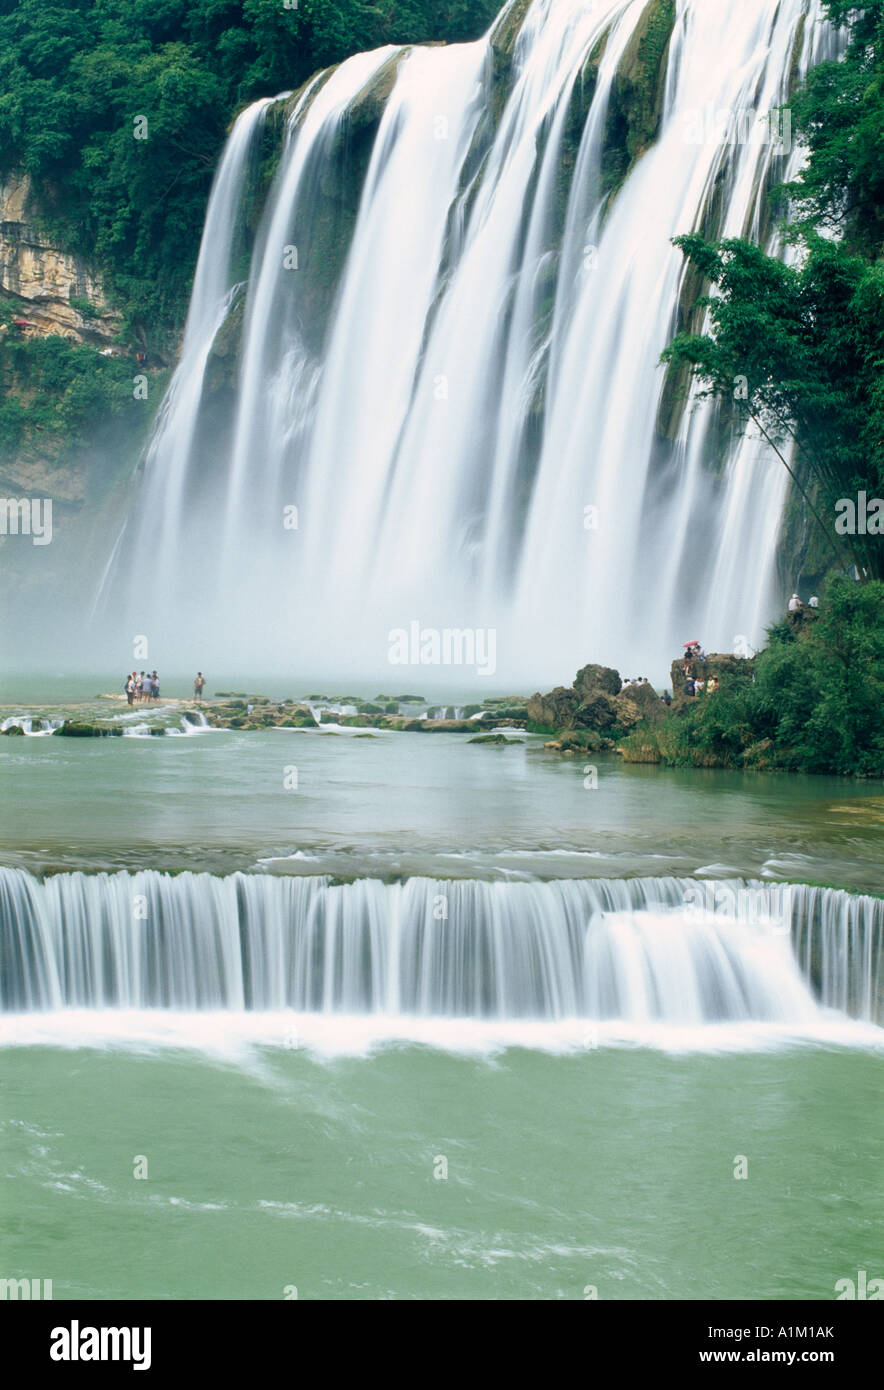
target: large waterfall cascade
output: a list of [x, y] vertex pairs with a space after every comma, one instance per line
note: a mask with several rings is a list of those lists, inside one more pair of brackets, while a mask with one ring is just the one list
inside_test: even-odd
[[[575, 669], [588, 658], [662, 672], [689, 628], [710, 648], [729, 650], [738, 633], [757, 640], [776, 605], [776, 551], [788, 477], [756, 440], [718, 442], [711, 408], [671, 408], [658, 358], [677, 325], [686, 272], [671, 237], [693, 230], [770, 239], [765, 210], [768, 186], [796, 169], [801, 157], [770, 113], [832, 41], [816, 0], [750, 0], [727, 6], [676, 0], [514, 0], [484, 39], [471, 44], [383, 50], [351, 58], [288, 100], [252, 105], [234, 124], [210, 200], [181, 361], [160, 414], [119, 552], [134, 560], [148, 552], [153, 583], [130, 592], [126, 623], [187, 662], [194, 644], [226, 665], [375, 672], [385, 667], [391, 628], [495, 628], [499, 678], [516, 681]], [[247, 279], [233, 250], [254, 195], [254, 168], [269, 112], [285, 113], [276, 173], [252, 237]]]
[[80, 1010], [272, 1011], [474, 1020], [607, 1020], [687, 1026], [749, 1022], [810, 1026], [826, 1010], [874, 1023], [884, 1016], [881, 966], [884, 900], [804, 886], [667, 878], [512, 883], [415, 878], [391, 885], [371, 878], [338, 885], [325, 878], [240, 874], [64, 873], [39, 881], [23, 869], [1, 868], [0, 881], [0, 1009], [9, 1014]]

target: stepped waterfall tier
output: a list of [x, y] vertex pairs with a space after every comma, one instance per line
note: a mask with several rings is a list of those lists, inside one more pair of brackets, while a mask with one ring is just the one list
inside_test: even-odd
[[376, 49], [317, 75], [298, 93], [250, 106], [234, 124], [209, 204], [181, 359], [144, 461], [135, 499], [102, 586], [97, 611], [125, 617], [126, 630], [159, 634], [172, 659], [198, 641], [219, 660], [323, 662], [326, 669], [380, 669], [387, 660], [388, 633], [416, 619], [430, 626], [496, 630], [500, 677], [517, 679], [539, 662], [571, 670], [589, 649], [618, 664], [637, 646], [650, 670], [666, 671], [674, 630], [703, 630], [713, 650], [730, 650], [737, 637], [757, 643], [782, 591], [776, 558], [789, 476], [757, 439], [735, 434], [714, 409], [679, 396], [679, 383], [657, 359], [687, 312], [685, 264], [670, 239], [691, 230], [771, 240], [766, 193], [802, 162], [779, 104], [834, 41], [815, 0], [751, 0], [724, 8], [692, 0], [513, 0], [483, 39], [470, 44]]
[[40, 883], [22, 870], [0, 870], [0, 958], [4, 964], [0, 1003], [6, 1012], [90, 1009], [265, 1010], [507, 1020], [577, 1018], [688, 1025], [749, 1021], [810, 1025], [825, 1007], [872, 1022], [881, 1019], [884, 901], [827, 890], [730, 881], [714, 885], [672, 878], [514, 884], [418, 879], [392, 885], [368, 879], [335, 886], [326, 878], [142, 874], [58, 875]]

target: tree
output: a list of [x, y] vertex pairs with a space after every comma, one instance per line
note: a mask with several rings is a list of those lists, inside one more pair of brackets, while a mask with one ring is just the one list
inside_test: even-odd
[[[745, 423], [754, 422], [804, 492], [825, 534], [836, 565], [854, 564], [863, 577], [884, 577], [884, 535], [838, 534], [836, 502], [862, 492], [884, 497], [884, 267], [850, 254], [844, 247], [809, 231], [802, 263], [791, 267], [744, 240], [708, 242], [696, 234], [675, 241], [713, 289], [696, 303], [709, 311], [710, 328], [706, 334], [679, 334], [662, 356], [672, 365], [686, 365], [705, 393], [719, 399]], [[794, 447], [795, 465], [788, 461]]]

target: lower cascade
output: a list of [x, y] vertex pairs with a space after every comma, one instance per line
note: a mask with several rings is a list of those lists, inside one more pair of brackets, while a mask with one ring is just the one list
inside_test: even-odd
[[827, 1008], [874, 1024], [882, 1019], [881, 957], [884, 900], [809, 886], [666, 878], [511, 883], [417, 878], [391, 884], [369, 878], [339, 885], [327, 877], [289, 877], [251, 874], [65, 873], [38, 880], [23, 869], [1, 868], [0, 873], [0, 1008], [6, 1014], [81, 1009], [270, 1011], [502, 1020], [598, 1019], [689, 1025], [744, 1022], [808, 1025]]

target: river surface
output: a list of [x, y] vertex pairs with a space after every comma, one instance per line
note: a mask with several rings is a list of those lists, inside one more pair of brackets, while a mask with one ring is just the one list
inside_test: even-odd
[[[880, 1058], [813, 1048], [772, 1054], [673, 1058], [650, 1051], [607, 1050], [571, 1058], [513, 1049], [493, 1062], [412, 1047], [328, 1063], [284, 1049], [221, 1063], [192, 1053], [32, 1049], [7, 1052], [3, 1139], [5, 1269], [54, 1281], [54, 1297], [283, 1298], [286, 1286], [296, 1285], [300, 1298], [583, 1298], [594, 1285], [600, 1299], [743, 1298], [832, 1300], [836, 1280], [881, 1270], [882, 1252]], [[748, 1160], [747, 1178], [736, 1178], [740, 1155]], [[139, 1155], [147, 1160], [147, 1176], [135, 1178]]]
[[[207, 732], [185, 736], [79, 740], [53, 737], [4, 738], [0, 744], [0, 862], [41, 871], [59, 868], [248, 870], [383, 876], [422, 874], [452, 877], [570, 877], [676, 873], [824, 882], [863, 893], [883, 890], [884, 798], [879, 785], [851, 779], [626, 765], [615, 755], [592, 755], [592, 761], [546, 752], [541, 737], [514, 735], [509, 746], [470, 744], [465, 734], [280, 730]], [[134, 710], [113, 715], [132, 731], [159, 714]]]
[[[267, 1298], [470, 1299], [699, 1298], [832, 1299], [837, 1280], [883, 1272], [881, 1177], [884, 1130], [880, 1101], [883, 1030], [866, 1024], [805, 1038], [748, 1031], [722, 1048], [714, 1030], [700, 1031], [687, 1051], [634, 1041], [558, 1047], [553, 1036], [478, 1046], [476, 1028], [428, 1028], [426, 1037], [368, 1036], [363, 1045], [335, 1046], [345, 1021], [326, 1017], [324, 1035], [277, 1041], [217, 1016], [145, 1014], [132, 1026], [109, 1010], [52, 1017], [7, 1015], [2, 1032], [3, 1274], [53, 1280], [54, 1298]], [[34, 872], [142, 868], [402, 879], [415, 874], [496, 881], [668, 875], [826, 883], [864, 893], [880, 893], [884, 802], [878, 787], [848, 780], [627, 766], [611, 755], [585, 761], [545, 752], [538, 737], [499, 747], [470, 744], [464, 735], [333, 731], [199, 732], [80, 741], [54, 736], [0, 739], [0, 863]], [[115, 711], [135, 731], [143, 714]], [[174, 709], [157, 718], [181, 727]]]

